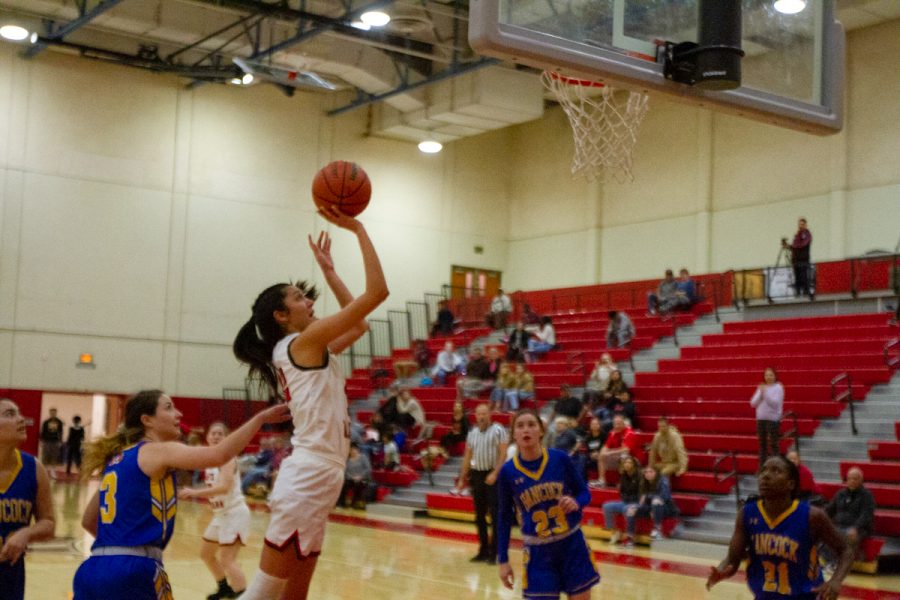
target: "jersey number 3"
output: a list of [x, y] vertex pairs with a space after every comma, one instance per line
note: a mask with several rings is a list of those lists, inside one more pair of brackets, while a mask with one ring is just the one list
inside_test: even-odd
[[109, 472], [103, 478], [99, 487], [100, 495], [100, 515], [102, 524], [108, 524], [114, 521], [116, 514], [116, 506], [117, 476], [117, 472]]
[[[532, 513], [532, 518], [535, 525], [535, 534], [540, 537], [545, 537], [552, 534], [557, 535], [566, 532], [569, 527], [563, 510], [558, 506], [553, 506], [547, 511], [537, 510]], [[551, 519], [555, 521], [555, 525], [551, 531], [549, 522]]]
[[789, 573], [789, 566], [787, 562], [781, 562], [776, 565], [768, 561], [762, 561], [762, 565], [764, 569], [764, 577], [765, 579], [763, 589], [766, 592], [776, 592], [782, 595], [790, 595], [791, 591]]

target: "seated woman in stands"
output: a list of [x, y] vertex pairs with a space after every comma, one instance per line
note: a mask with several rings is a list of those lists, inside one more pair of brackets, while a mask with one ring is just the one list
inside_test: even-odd
[[525, 353], [526, 362], [530, 362], [552, 350], [557, 346], [555, 329], [549, 316], [545, 316], [541, 318], [540, 327], [534, 332], [535, 339], [529, 339], [527, 350]]
[[[628, 455], [623, 458], [619, 471], [620, 475], [618, 488], [620, 495], [620, 500], [603, 502], [602, 509], [604, 514], [605, 528], [613, 532], [608, 543], [616, 544], [623, 539], [623, 531], [617, 527], [616, 515], [626, 515], [629, 510], [637, 510], [640, 498], [640, 487], [641, 479], [640, 466], [633, 456]], [[625, 537], [624, 543], [625, 547], [632, 547], [634, 543], [632, 537]]]
[[590, 405], [592, 410], [594, 409], [606, 388], [612, 373], [619, 369], [610, 354], [604, 352], [595, 366], [585, 386], [585, 390], [583, 398], [585, 404]]
[[598, 418], [594, 417], [590, 422], [587, 434], [584, 440], [583, 444], [586, 453], [585, 472], [583, 475], [585, 481], [589, 481], [588, 470], [598, 471], [598, 462], [601, 450], [609, 434], [603, 430], [602, 422]]
[[612, 421], [613, 416], [617, 413], [621, 413], [630, 421], [629, 425], [634, 425], [636, 416], [630, 391], [622, 376], [621, 371], [616, 370], [611, 373], [606, 389], [601, 393], [601, 399], [602, 407], [597, 409], [594, 414], [603, 421], [605, 426], [608, 428]]
[[408, 435], [416, 435], [417, 439], [426, 439], [430, 437], [433, 425], [428, 422], [424, 411], [417, 399], [413, 397], [409, 389], [405, 387], [401, 387], [397, 402], [397, 408], [400, 426], [405, 430]]
[[677, 508], [672, 500], [669, 479], [661, 476], [651, 465], [643, 468], [639, 489], [640, 495], [637, 506], [628, 508], [625, 513], [628, 535], [633, 539], [636, 529], [636, 519], [650, 516], [654, 524], [650, 536], [652, 540], [662, 539], [662, 523], [665, 518], [675, 516], [677, 512]]
[[790, 461], [797, 466], [800, 476], [800, 484], [797, 496], [799, 499], [808, 501], [811, 505], [824, 506], [825, 502], [821, 494], [821, 490], [809, 468], [802, 464], [800, 461], [799, 453], [795, 450], [790, 450], [785, 456]]
[[437, 320], [433, 323], [431, 330], [431, 337], [446, 336], [453, 335], [456, 320], [454, 315], [450, 308], [447, 300], [441, 300], [438, 304]]
[[504, 403], [504, 398], [507, 392], [515, 390], [516, 378], [510, 362], [503, 362], [499, 368], [496, 383], [490, 394], [491, 405], [490, 407], [492, 412], [502, 410]]
[[446, 450], [448, 454], [452, 454], [455, 447], [459, 444], [465, 444], [469, 430], [469, 425], [468, 416], [465, 410], [463, 402], [457, 401], [453, 405], [452, 418], [450, 425], [450, 431], [441, 437], [441, 446]]
[[525, 328], [525, 322], [519, 321], [507, 341], [506, 361], [519, 362], [525, 360], [525, 352], [527, 351], [530, 334]]
[[514, 412], [518, 409], [522, 401], [533, 399], [535, 394], [534, 389], [534, 379], [532, 374], [526, 370], [524, 364], [518, 363], [516, 366], [514, 376], [514, 387], [508, 390], [505, 395], [504, 410]]

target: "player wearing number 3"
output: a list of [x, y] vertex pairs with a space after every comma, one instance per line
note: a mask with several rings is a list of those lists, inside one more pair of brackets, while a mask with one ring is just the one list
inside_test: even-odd
[[[756, 600], [772, 600], [790, 598], [833, 600], [838, 597], [843, 579], [849, 571], [852, 561], [852, 557], [849, 547], [823, 511], [795, 498], [799, 485], [799, 472], [796, 466], [782, 455], [775, 455], [766, 460], [759, 474], [760, 498], [750, 498], [738, 514], [727, 557], [716, 567], [712, 567], [707, 583], [707, 589], [735, 574], [742, 559], [746, 556], [749, 560], [747, 570], [747, 582]], [[829, 546], [840, 559], [833, 575], [827, 583], [823, 581], [818, 559], [817, 548], [820, 542]]]
[[330, 253], [331, 239], [323, 232], [315, 243], [309, 237], [309, 245], [323, 274], [342, 310], [318, 320], [314, 314], [315, 290], [304, 284], [276, 284], [265, 289], [254, 302], [250, 319], [241, 329], [234, 342], [234, 352], [238, 359], [250, 365], [251, 374], [259, 374], [289, 406], [293, 419], [292, 454], [282, 462], [269, 500], [271, 516], [260, 561], [260, 570], [241, 598], [245, 600], [305, 599], [323, 541], [327, 518], [341, 491], [349, 448], [349, 417], [343, 377], [336, 355], [348, 347], [368, 330], [365, 317], [387, 298], [388, 290], [376, 252], [362, 224], [333, 208], [321, 208], [318, 213], [328, 221], [355, 234], [361, 250], [365, 275], [365, 291], [355, 299], [335, 272]]
[[582, 508], [590, 503], [590, 492], [567, 454], [554, 449], [544, 449], [541, 443], [544, 432], [543, 424], [536, 412], [529, 408], [517, 412], [512, 421], [512, 433], [518, 449], [517, 454], [502, 466], [498, 480], [498, 558], [500, 579], [507, 588], [512, 588], [514, 577], [508, 555], [511, 526], [517, 510], [520, 516], [524, 545], [523, 596], [527, 599], [559, 598], [560, 592], [565, 592], [570, 600], [587, 600], [590, 596], [590, 589], [601, 580], [580, 527]]
[[146, 390], [128, 399], [125, 406], [125, 422], [116, 435], [98, 440], [89, 446], [83, 462], [82, 476], [86, 478], [100, 470], [100, 486], [85, 508], [81, 525], [96, 538], [89, 557], [77, 570], [74, 581], [74, 600], [167, 600], [173, 597], [162, 563], [162, 553], [173, 533], [177, 506], [175, 480], [175, 469], [194, 470], [223, 465], [235, 457], [249, 442], [263, 424], [285, 421], [290, 416], [287, 407], [279, 405], [263, 410], [214, 447], [188, 446], [180, 442], [180, 414], [169, 397], [157, 390]]

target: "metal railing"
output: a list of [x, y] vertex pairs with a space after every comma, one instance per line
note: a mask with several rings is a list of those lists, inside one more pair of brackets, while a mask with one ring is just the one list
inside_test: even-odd
[[672, 334], [674, 345], [679, 348], [678, 332], [677, 313], [669, 313], [661, 316], [660, 321], [663, 323], [670, 323], [672, 328]]
[[[835, 402], [847, 402], [850, 408], [851, 428], [853, 435], [858, 435], [855, 417], [854, 399], [852, 395], [852, 383], [850, 373], [844, 372], [836, 376], [831, 381], [831, 399]], [[847, 386], [839, 392], [838, 388], [843, 382]]]
[[574, 352], [566, 354], [566, 368], [569, 373], [577, 373], [580, 371], [582, 375], [582, 382], [581, 387], [584, 387], [588, 381], [589, 375], [584, 352]]
[[425, 302], [407, 301], [406, 306], [409, 317], [409, 335], [412, 340], [419, 339], [428, 339], [431, 327], [431, 321], [428, 317], [428, 307]]
[[884, 363], [889, 368], [894, 368], [900, 365], [900, 338], [894, 338], [886, 343], [883, 350], [884, 356]]
[[788, 418], [792, 419], [792, 428], [783, 434], [782, 437], [793, 437], [794, 450], [800, 455], [800, 442], [798, 422], [798, 418], [796, 412], [792, 411], [783, 412], [782, 419]]
[[[740, 482], [737, 459], [734, 451], [730, 451], [716, 459], [713, 465], [713, 471], [714, 479], [717, 484], [725, 482], [730, 479], [734, 479], [734, 485], [736, 505], [738, 511], [741, 507], [742, 503], [740, 491]], [[724, 474], [720, 468], [722, 464], [730, 458], [731, 470]]]
[[410, 334], [411, 328], [410, 315], [407, 311], [391, 310], [387, 310], [387, 316], [390, 324], [391, 338], [391, 348], [408, 347], [411, 345], [412, 338]]

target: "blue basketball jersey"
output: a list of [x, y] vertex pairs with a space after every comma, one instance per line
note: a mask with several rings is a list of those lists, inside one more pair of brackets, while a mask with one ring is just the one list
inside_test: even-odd
[[749, 563], [747, 571], [748, 585], [757, 599], [773, 599], [797, 596], [810, 593], [812, 589], [823, 582], [816, 547], [811, 538], [809, 523], [810, 506], [805, 502], [794, 500], [789, 509], [780, 515], [771, 516], [766, 514], [761, 499], [744, 505], [743, 524], [749, 547]]
[[160, 479], [152, 480], [138, 466], [138, 454], [143, 442], [124, 450], [108, 462], [102, 474], [100, 486], [100, 506], [97, 538], [93, 547], [150, 545], [165, 548], [173, 533], [177, 506], [175, 476], [172, 472]]
[[[17, 466], [5, 481], [0, 481], [0, 548], [5, 542], [6, 538], [18, 530], [31, 525], [37, 494], [36, 460], [32, 455], [16, 450]], [[0, 562], [0, 600], [21, 600], [24, 596], [25, 576], [24, 556], [14, 566], [7, 561]]]

